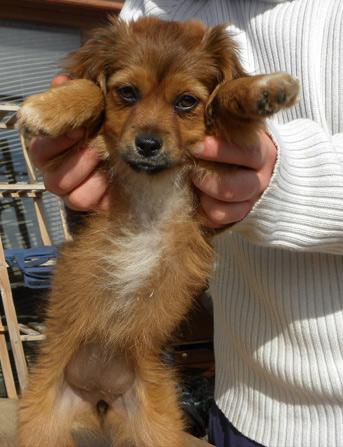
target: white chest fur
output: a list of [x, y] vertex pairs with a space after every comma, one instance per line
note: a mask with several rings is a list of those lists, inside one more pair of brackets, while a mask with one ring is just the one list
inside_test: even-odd
[[[125, 307], [136, 297], [138, 291], [142, 289], [147, 281], [158, 267], [160, 263], [166, 248], [172, 243], [170, 232], [166, 231], [170, 222], [182, 219], [187, 219], [191, 210], [191, 195], [187, 186], [177, 176], [158, 183], [157, 189], [153, 181], [145, 181], [140, 185], [136, 183], [130, 199], [131, 208], [127, 227], [121, 229], [121, 233], [109, 236], [108, 253], [103, 256], [102, 263], [106, 271], [107, 277], [105, 287], [113, 291], [116, 295], [117, 303]], [[145, 292], [149, 296], [154, 294], [154, 288]]]

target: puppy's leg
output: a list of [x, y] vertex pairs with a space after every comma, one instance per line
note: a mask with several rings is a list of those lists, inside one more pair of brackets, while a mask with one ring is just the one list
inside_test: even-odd
[[264, 118], [276, 113], [280, 110], [294, 105], [297, 99], [299, 91], [299, 82], [289, 74], [280, 72], [266, 75], [261, 75], [241, 78], [226, 82], [221, 88], [218, 93], [218, 98], [220, 102], [220, 106], [233, 115], [243, 119], [255, 119]]
[[77, 447], [72, 436], [72, 422], [81, 404], [80, 400], [70, 389], [66, 387], [61, 377], [61, 381], [55, 383], [46, 390], [41, 382], [37, 380], [30, 388], [30, 392], [24, 395], [20, 403], [18, 418], [18, 427], [17, 442], [18, 447], [30, 447], [34, 446], [39, 447]]
[[45, 384], [35, 378], [33, 383], [31, 383], [29, 393], [25, 394], [20, 403], [18, 418], [18, 433], [17, 437], [18, 447], [84, 447], [107, 446], [106, 441], [103, 435], [99, 416], [97, 408], [77, 395], [73, 389], [62, 378], [53, 384], [49, 384], [49, 390], [45, 389]]
[[18, 447], [77, 447], [74, 437], [75, 433], [83, 428], [96, 432], [100, 430], [99, 419], [95, 407], [78, 395], [66, 380], [65, 369], [73, 354], [78, 349], [79, 343], [78, 338], [69, 326], [68, 330], [55, 333], [51, 330], [42, 348], [37, 364], [30, 375], [30, 379], [21, 399], [18, 414]]
[[212, 121], [214, 126], [214, 132], [227, 137], [233, 141], [245, 145], [253, 143], [256, 136], [256, 131], [265, 127], [265, 119], [282, 109], [289, 107], [295, 104], [297, 100], [299, 91], [299, 82], [287, 73], [279, 73], [239, 78], [234, 80], [224, 82], [218, 89], [209, 107], [210, 115], [210, 121]]
[[137, 366], [137, 373], [134, 385], [110, 406], [107, 417], [105, 427], [112, 440], [113, 447], [189, 447], [188, 438], [185, 434], [181, 411], [178, 405], [176, 387], [172, 372], [163, 366], [157, 359], [140, 359]]
[[269, 75], [250, 76], [227, 81], [218, 86], [207, 106], [207, 118], [210, 132], [223, 137], [243, 147], [251, 148], [258, 140], [258, 131], [265, 128], [265, 119], [282, 109], [289, 107], [295, 104], [297, 100], [299, 92], [299, 82], [287, 73], [274, 73]]
[[32, 135], [46, 135], [54, 137], [64, 134], [81, 127], [85, 127], [94, 130], [100, 122], [102, 113], [104, 109], [104, 99], [101, 89], [94, 83], [85, 79], [70, 80], [64, 84], [53, 88], [45, 92], [28, 97], [23, 104], [18, 113], [18, 122], [20, 128]]

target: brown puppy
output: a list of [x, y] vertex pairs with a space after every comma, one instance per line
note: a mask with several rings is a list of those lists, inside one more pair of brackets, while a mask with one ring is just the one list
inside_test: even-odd
[[241, 145], [253, 144], [258, 130], [264, 127], [265, 117], [295, 103], [299, 84], [287, 74], [282, 73], [252, 77], [246, 76], [239, 62], [235, 45], [223, 26], [208, 28], [198, 22], [165, 22], [152, 17], [128, 24], [115, 20], [106, 28], [98, 30], [88, 42], [67, 60], [67, 70], [76, 80], [29, 99], [24, 103], [19, 116], [21, 126], [32, 133], [56, 136], [77, 127], [86, 126], [91, 137], [101, 128], [94, 142], [106, 159], [111, 173], [111, 215], [91, 217], [77, 238], [63, 248], [57, 267], [50, 298], [47, 323], [47, 337], [22, 399], [19, 414], [18, 447], [73, 447], [78, 436], [82, 446], [105, 445], [119, 447], [182, 447], [192, 445], [184, 431], [182, 416], [177, 404], [174, 373], [159, 360], [161, 347], [190, 308], [192, 300], [204, 286], [211, 271], [213, 252], [196, 211], [196, 204], [189, 178], [190, 171], [197, 165], [191, 154], [202, 143], [206, 133], [220, 134]]

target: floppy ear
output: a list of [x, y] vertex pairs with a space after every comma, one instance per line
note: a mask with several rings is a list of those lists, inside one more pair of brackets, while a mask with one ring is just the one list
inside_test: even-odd
[[98, 84], [105, 93], [106, 82], [110, 67], [115, 60], [115, 51], [119, 40], [119, 36], [123, 36], [128, 33], [128, 27], [125, 22], [115, 17], [110, 17], [108, 26], [96, 29], [92, 33], [90, 37], [80, 49], [69, 54], [62, 63], [63, 69], [74, 78], [86, 78]]
[[237, 44], [227, 30], [225, 24], [223, 25], [219, 25], [209, 28], [204, 35], [202, 43], [206, 52], [211, 55], [217, 70], [218, 75], [217, 82], [213, 89], [207, 104], [205, 114], [205, 122], [208, 127], [212, 127], [214, 116], [216, 99], [220, 91], [221, 87], [225, 82], [243, 77], [247, 77], [248, 75], [243, 68], [239, 58], [239, 49]]
[[227, 31], [225, 23], [210, 28], [205, 32], [202, 43], [206, 52], [211, 55], [216, 67], [220, 74], [219, 82], [227, 80], [236, 79], [240, 77], [247, 76], [239, 60], [239, 49], [231, 34]]

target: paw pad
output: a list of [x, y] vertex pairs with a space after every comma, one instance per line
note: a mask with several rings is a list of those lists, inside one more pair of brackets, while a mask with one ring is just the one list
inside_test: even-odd
[[299, 84], [297, 80], [285, 73], [277, 73], [270, 75], [265, 75], [257, 81], [256, 113], [261, 116], [268, 116], [279, 111], [280, 109], [288, 107], [295, 104], [299, 90]]

